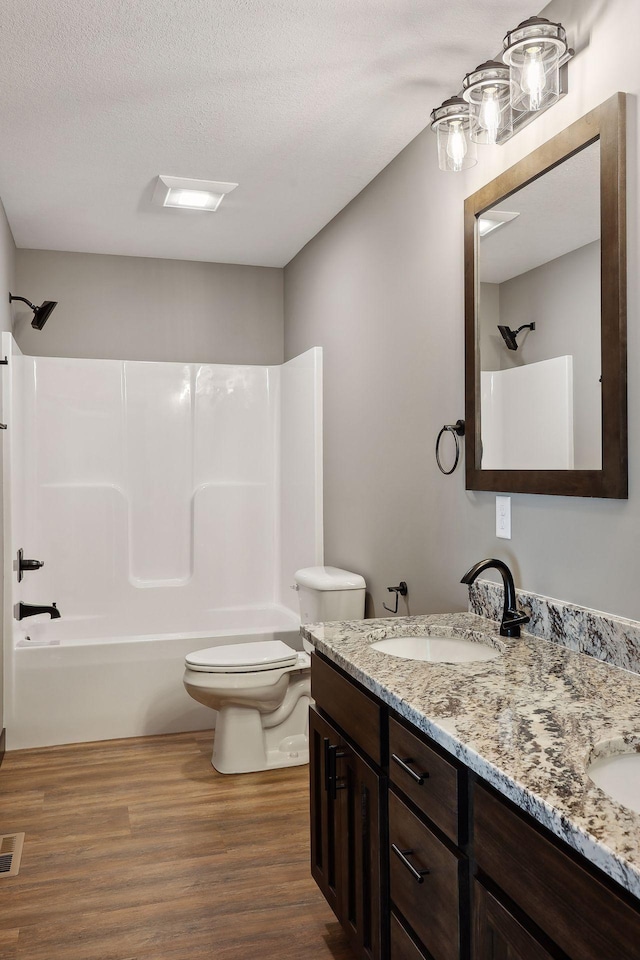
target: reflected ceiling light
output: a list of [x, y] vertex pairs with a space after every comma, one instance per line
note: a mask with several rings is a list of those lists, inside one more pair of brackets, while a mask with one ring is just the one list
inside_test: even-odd
[[35, 329], [42, 330], [51, 313], [57, 305], [57, 302], [51, 301], [45, 301], [39, 306], [34, 305], [26, 298], [9, 294], [10, 303], [14, 301], [21, 301], [28, 305], [34, 312], [34, 316], [31, 322], [31, 326]]
[[444, 171], [459, 172], [477, 163], [475, 143], [490, 145], [503, 144], [519, 129], [566, 94], [566, 71], [560, 70], [575, 53], [568, 47], [564, 27], [541, 17], [530, 17], [505, 35], [501, 59], [486, 61], [467, 74], [463, 81], [461, 95], [452, 97], [431, 112], [431, 127], [437, 133], [439, 166]]
[[497, 61], [487, 61], [465, 76], [463, 83], [463, 98], [470, 104], [471, 126], [471, 137], [476, 143], [495, 144], [509, 138], [513, 132], [511, 101], [511, 89], [510, 70], [506, 65]]
[[512, 221], [520, 215], [520, 212], [492, 211], [478, 217], [478, 232], [480, 237], [484, 237], [499, 228]]
[[568, 58], [568, 48], [565, 31], [562, 25], [540, 17], [531, 17], [506, 34], [503, 43], [503, 59], [509, 67], [512, 84], [512, 108], [518, 111], [535, 112], [548, 108], [560, 98], [560, 67]]
[[229, 193], [237, 187], [238, 183], [231, 183], [171, 177], [159, 174], [152, 199], [154, 203], [166, 207], [214, 212], [218, 209], [225, 195]]
[[475, 144], [471, 137], [471, 120], [469, 104], [463, 99], [459, 97], [452, 97], [444, 102], [440, 107], [434, 109], [431, 114], [431, 127], [437, 134], [439, 168], [444, 171], [459, 172], [472, 166], [477, 163], [477, 153]]

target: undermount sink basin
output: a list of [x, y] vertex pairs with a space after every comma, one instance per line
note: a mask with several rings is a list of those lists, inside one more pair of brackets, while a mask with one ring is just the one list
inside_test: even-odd
[[389, 637], [371, 644], [371, 649], [399, 658], [437, 663], [463, 663], [492, 660], [500, 656], [500, 650], [481, 642], [459, 637], [451, 637], [432, 635], [420, 636], [401, 636]]
[[614, 801], [640, 814], [640, 734], [633, 735], [602, 741], [591, 751], [587, 772], [592, 781]]

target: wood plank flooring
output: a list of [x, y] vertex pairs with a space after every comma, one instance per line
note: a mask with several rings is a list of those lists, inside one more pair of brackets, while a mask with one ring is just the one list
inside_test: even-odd
[[307, 766], [239, 776], [221, 776], [210, 767], [211, 733], [183, 734], [8, 752], [0, 769], [0, 833], [26, 832], [20, 875], [0, 880], [0, 960], [250, 960], [354, 960], [346, 938], [309, 874]]

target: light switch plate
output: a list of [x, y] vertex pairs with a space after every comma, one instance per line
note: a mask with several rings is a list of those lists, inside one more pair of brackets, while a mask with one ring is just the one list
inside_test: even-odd
[[504, 539], [511, 539], [511, 497], [505, 496], [496, 496], [496, 537]]

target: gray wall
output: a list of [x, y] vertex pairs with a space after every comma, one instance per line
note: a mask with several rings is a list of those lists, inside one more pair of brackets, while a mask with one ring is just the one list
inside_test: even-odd
[[60, 301], [41, 332], [30, 328], [31, 311], [21, 305], [14, 305], [14, 333], [22, 352], [31, 355], [119, 359], [265, 364], [283, 361], [283, 270], [274, 268], [18, 249], [14, 292], [36, 303], [46, 299]]
[[[501, 336], [497, 329], [497, 325], [502, 323], [500, 312], [500, 283], [479, 283], [478, 308], [478, 321], [480, 345], [481, 370], [499, 370], [504, 369], [508, 362], [504, 355], [509, 353]], [[524, 330], [519, 342], [524, 340], [525, 331]]]
[[[570, 94], [501, 148], [482, 150], [479, 166], [461, 176], [438, 172], [434, 135], [426, 130], [285, 268], [285, 353], [289, 357], [315, 343], [325, 347], [325, 560], [362, 572], [372, 589], [375, 613], [380, 613], [386, 586], [407, 579], [412, 613], [465, 608], [467, 591], [457, 583], [468, 565], [485, 556], [499, 555], [512, 565], [519, 584], [528, 590], [640, 619], [637, 554], [640, 529], [640, 438], [633, 426], [640, 417], [638, 222], [638, 156], [637, 95], [640, 89], [640, 65], [634, 49], [640, 30], [640, 6], [633, 0], [587, 0], [582, 4], [561, 0], [547, 7], [543, 15], [563, 22], [579, 54], [569, 66]], [[465, 492], [462, 470], [447, 478], [437, 472], [432, 449], [438, 427], [463, 415], [463, 199], [619, 89], [628, 91], [629, 322], [630, 494], [628, 502], [512, 495], [512, 541], [495, 539], [495, 495]]]
[[285, 353], [288, 358], [317, 343], [324, 348], [324, 441], [325, 561], [363, 574], [371, 592], [370, 614], [385, 615], [380, 602], [390, 599], [385, 587], [407, 579], [410, 588], [409, 605], [401, 601], [400, 612], [461, 608], [465, 592], [455, 584], [477, 555], [465, 543], [460, 505], [464, 500], [462, 471], [446, 478], [437, 471], [433, 450], [438, 427], [464, 416], [463, 389], [462, 261], [453, 255], [463, 227], [459, 184], [455, 177], [438, 176], [434, 138], [426, 132], [411, 144], [285, 268]]
[[[4, 209], [0, 201], [0, 331], [11, 331], [11, 315], [8, 297], [8, 293], [13, 291], [15, 275], [15, 268], [16, 250], [12, 234], [7, 221]], [[3, 725], [3, 638], [0, 635], [0, 732]], [[2, 628], [4, 607], [3, 600], [3, 591], [0, 589], [0, 634], [4, 633]], [[4, 583], [3, 554], [0, 550], [0, 583]], [[3, 543], [3, 512], [0, 504], [0, 543]], [[0, 439], [0, 478], [3, 470], [2, 454], [3, 446]]]

